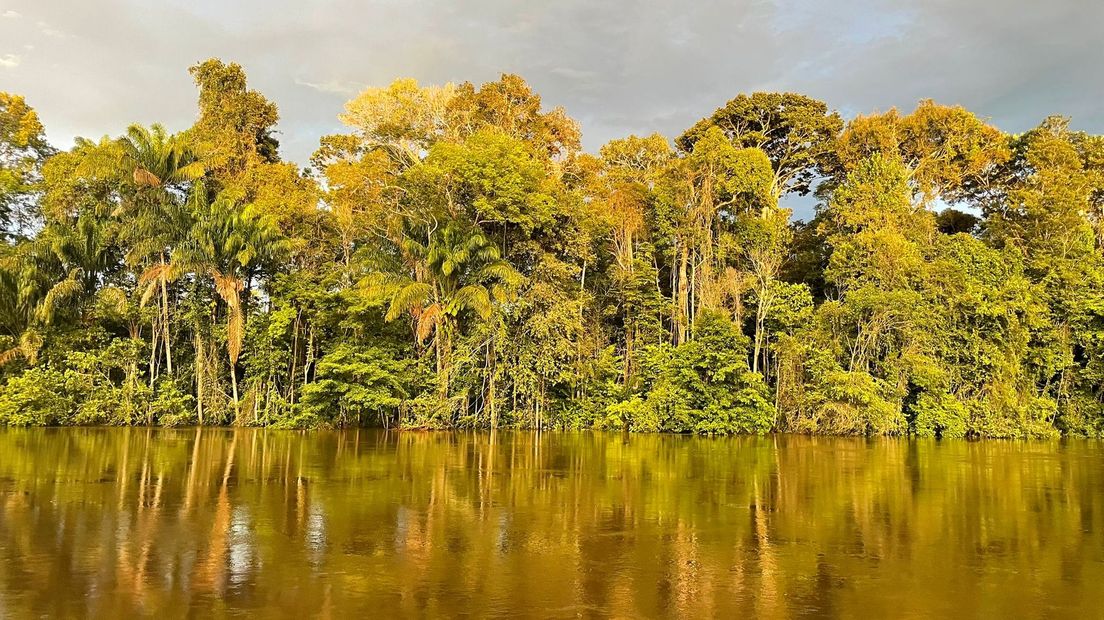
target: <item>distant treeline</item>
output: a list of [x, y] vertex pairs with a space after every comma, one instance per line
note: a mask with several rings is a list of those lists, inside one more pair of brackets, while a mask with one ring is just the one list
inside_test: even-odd
[[[0, 93], [0, 424], [224, 424], [308, 427], [371, 424], [409, 428], [592, 428], [727, 434], [771, 432], [1008, 437], [1104, 435], [1104, 138], [1071, 130], [1067, 119], [1052, 116], [1024, 135], [1008, 135], [962, 108], [923, 101], [909, 114], [892, 110], [846, 120], [819, 101], [789, 92], [741, 94], [672, 140], [657, 134], [613, 140], [594, 154], [581, 152], [579, 127], [562, 108], [547, 110], [525, 81], [513, 74], [483, 85], [422, 86], [410, 78], [367, 90], [345, 105], [347, 133], [324, 136], [305, 171], [279, 159], [276, 105], [248, 86], [241, 67], [212, 59], [190, 68], [199, 91], [197, 122], [181, 134], [134, 124], [117, 137], [81, 141], [64, 153], [50, 147], [35, 111], [19, 96]], [[810, 222], [794, 221], [788, 205], [798, 195], [818, 204]]]

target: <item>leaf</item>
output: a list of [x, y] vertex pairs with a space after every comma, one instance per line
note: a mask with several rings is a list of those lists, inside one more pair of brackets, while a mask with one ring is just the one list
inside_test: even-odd
[[160, 187], [162, 183], [161, 179], [156, 175], [142, 167], [139, 166], [134, 169], [133, 176], [134, 182], [141, 187]]
[[395, 293], [392, 298], [390, 307], [384, 319], [390, 321], [395, 320], [402, 312], [411, 310], [424, 306], [431, 297], [433, 292], [432, 288], [429, 284], [425, 283], [414, 282], [407, 285]]
[[77, 296], [85, 289], [79, 279], [80, 270], [75, 268], [66, 279], [54, 285], [47, 293], [38, 309], [38, 318], [47, 324], [51, 323], [60, 304]]
[[451, 305], [453, 310], [452, 314], [461, 309], [469, 309], [473, 311], [482, 318], [487, 319], [492, 312], [493, 308], [487, 288], [480, 285], [468, 285], [458, 290], [454, 295]]
[[99, 301], [103, 308], [119, 316], [126, 314], [128, 304], [128, 300], [125, 292], [117, 287], [104, 287], [98, 294]]
[[440, 306], [437, 304], [432, 304], [417, 315], [416, 337], [419, 343], [423, 343], [431, 332], [435, 329], [440, 320]]

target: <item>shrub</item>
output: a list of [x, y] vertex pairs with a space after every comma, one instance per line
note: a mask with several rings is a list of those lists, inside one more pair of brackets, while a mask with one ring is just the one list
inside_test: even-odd
[[605, 426], [620, 417], [627, 429], [642, 432], [691, 432], [706, 434], [766, 433], [773, 427], [775, 411], [769, 397], [769, 391], [761, 375], [750, 371], [747, 360], [748, 340], [728, 318], [718, 313], [705, 312], [698, 319], [694, 339], [679, 346], [654, 345], [643, 350], [641, 366], [642, 394], [607, 408]]
[[40, 367], [28, 369], [19, 375], [11, 377], [0, 391], [0, 424], [16, 426], [38, 425], [38, 426], [70, 424], [74, 413], [74, 400], [70, 397], [65, 374], [51, 368]]
[[912, 430], [916, 435], [924, 437], [963, 437], [967, 434], [968, 412], [967, 407], [952, 395], [947, 393], [936, 393], [924, 392], [911, 406], [909, 412], [912, 421]]

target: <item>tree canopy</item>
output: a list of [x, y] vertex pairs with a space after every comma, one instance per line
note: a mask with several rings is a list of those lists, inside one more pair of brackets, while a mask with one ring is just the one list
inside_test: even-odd
[[[322, 137], [307, 170], [279, 158], [277, 105], [250, 87], [242, 67], [211, 58], [190, 68], [199, 93], [196, 124], [181, 132], [137, 124], [59, 152], [47, 144], [43, 122], [24, 98], [0, 92], [0, 412], [0, 424], [226, 424], [303, 427], [371, 424], [407, 428], [590, 428], [713, 434], [790, 432], [992, 437], [1104, 435], [1104, 137], [1073, 130], [1069, 119], [1051, 116], [1023, 135], [1009, 135], [963, 108], [922, 100], [914, 111], [873, 113], [846, 120], [823, 102], [794, 93], [742, 93], [671, 140], [659, 134], [616, 138], [592, 154], [582, 151], [579, 125], [561, 108], [549, 108], [521, 77], [507, 73], [491, 83], [423, 85], [409, 78], [367, 89], [345, 104], [342, 132]], [[809, 222], [795, 220], [784, 199], [790, 195], [813, 195], [818, 207]]]

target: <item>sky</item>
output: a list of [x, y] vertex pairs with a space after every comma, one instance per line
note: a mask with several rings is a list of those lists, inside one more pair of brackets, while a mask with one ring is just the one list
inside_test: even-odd
[[560, 105], [582, 124], [585, 148], [592, 151], [611, 138], [658, 131], [672, 137], [737, 94], [761, 90], [798, 92], [822, 99], [847, 117], [896, 107], [910, 111], [921, 98], [965, 106], [1008, 132], [1024, 131], [1052, 113], [1073, 117], [1073, 127], [1104, 134], [1104, 3], [1099, 0], [737, 0], [729, 2], [641, 0], [0, 0], [0, 90], [22, 94], [39, 112], [53, 145], [67, 149], [75, 136], [119, 135], [130, 122], [161, 123], [175, 131], [194, 122], [196, 93], [186, 68], [212, 56], [244, 66], [252, 86], [276, 102], [281, 110], [280, 136], [284, 158], [304, 164], [322, 135], [342, 130], [337, 118], [345, 102], [366, 86], [384, 86], [397, 77], [414, 77], [424, 84], [492, 81], [505, 71], [524, 76], [550, 107]]

